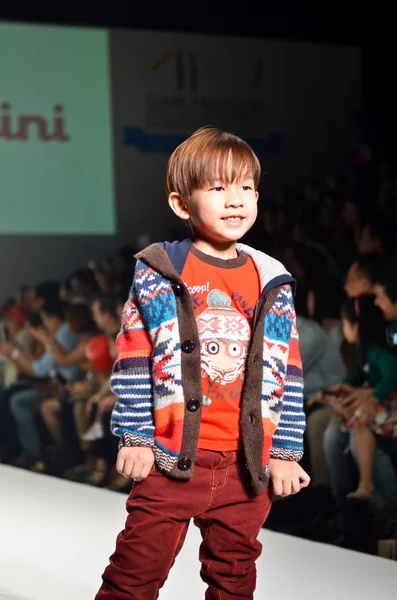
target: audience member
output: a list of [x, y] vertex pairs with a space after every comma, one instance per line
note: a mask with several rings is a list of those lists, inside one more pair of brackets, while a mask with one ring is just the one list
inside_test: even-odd
[[344, 285], [345, 291], [349, 298], [358, 297], [362, 295], [374, 293], [374, 288], [373, 279], [376, 272], [380, 269], [383, 264], [385, 259], [377, 254], [371, 254], [370, 253], [360, 255], [351, 265], [347, 272]]
[[45, 331], [42, 332], [41, 341], [58, 365], [65, 366], [82, 365], [85, 361], [86, 351], [86, 347], [92, 337], [97, 336], [97, 329], [90, 308], [84, 304], [73, 304], [65, 306], [64, 314], [66, 323], [70, 331], [79, 337], [79, 343], [71, 352], [67, 352], [64, 347], [53, 338]]
[[366, 224], [362, 227], [358, 241], [358, 250], [360, 254], [370, 254], [374, 253], [389, 256], [394, 250], [395, 243], [394, 224], [390, 222], [390, 219], [381, 214], [372, 216]]
[[[39, 388], [35, 385], [16, 392], [9, 398], [11, 411], [16, 423], [19, 441], [22, 449], [19, 465], [30, 467], [40, 459], [41, 453], [41, 444], [33, 412], [33, 406], [39, 397]], [[19, 370], [32, 377], [40, 379], [51, 378], [54, 382], [58, 380], [69, 382], [80, 375], [80, 369], [78, 365], [68, 366], [58, 365], [50, 353], [50, 348], [46, 348], [45, 352], [39, 359], [35, 359], [31, 354], [23, 353], [20, 349], [10, 342], [1, 342], [0, 350], [14, 361]], [[79, 343], [79, 337], [71, 331], [69, 327], [64, 321], [64, 307], [60, 301], [51, 300], [45, 303], [41, 308], [40, 315], [44, 328], [30, 328], [30, 333], [34, 339], [41, 341], [42, 334], [48, 335], [53, 342], [59, 344], [65, 351], [72, 351]]]
[[[79, 366], [82, 372], [87, 372], [89, 369], [89, 365], [86, 359], [86, 348], [90, 341], [97, 333], [96, 327], [92, 317], [90, 308], [84, 304], [72, 304], [65, 307], [65, 320], [71, 331], [79, 337], [79, 343], [72, 351], [68, 352], [58, 343], [51, 340], [47, 332], [42, 332], [42, 341], [55, 362], [62, 367], [73, 366]], [[56, 444], [60, 445], [62, 441], [62, 396], [50, 397], [41, 402], [40, 412], [49, 434], [51, 438]]]
[[[322, 389], [330, 387], [341, 381], [345, 374], [345, 367], [338, 349], [322, 327], [313, 320], [297, 315], [297, 325], [300, 341], [300, 347], [304, 376], [304, 397], [307, 402], [317, 395]], [[307, 418], [307, 442], [308, 442], [312, 481], [315, 486], [324, 487], [328, 486], [328, 476], [323, 449], [323, 438], [324, 432], [332, 416], [332, 412], [328, 406], [319, 405]]]
[[74, 303], [83, 303], [91, 306], [98, 294], [96, 282], [94, 275], [91, 269], [87, 267], [87, 268], [78, 270], [71, 275], [70, 280], [70, 301]]
[[58, 300], [59, 296], [60, 286], [58, 282], [51, 281], [47, 281], [37, 286], [32, 292], [32, 296], [30, 302], [30, 311], [33, 312], [39, 313], [44, 304], [48, 301]]
[[389, 399], [393, 392], [397, 391], [397, 354], [386, 344], [385, 323], [381, 312], [373, 303], [373, 298], [368, 296], [360, 299], [351, 299], [343, 306], [342, 315], [344, 333], [349, 342], [357, 344], [359, 350], [360, 362], [357, 367], [345, 381], [356, 388], [359, 386], [359, 395], [356, 391], [341, 400], [349, 425], [354, 431], [359, 470], [359, 482], [357, 490], [348, 494], [347, 499], [373, 502], [373, 465], [376, 447], [375, 434], [386, 436], [393, 439], [397, 438], [397, 413], [394, 402]]
[[[369, 459], [368, 448], [363, 450], [362, 438], [357, 441], [357, 427], [341, 427], [341, 422], [353, 423], [355, 414], [359, 423], [361, 418], [360, 411], [365, 423], [370, 419], [372, 423], [380, 401], [388, 398], [397, 384], [396, 375], [396, 356], [389, 350], [385, 349], [385, 323], [380, 319], [373, 302], [373, 297], [367, 295], [362, 297], [350, 300], [343, 312], [344, 320], [344, 329], [348, 337], [356, 339], [359, 345], [360, 362], [358, 368], [347, 378], [345, 383], [335, 386], [322, 395], [322, 399], [328, 401], [338, 417], [329, 424], [324, 437], [324, 447], [334, 495], [338, 507], [342, 531], [349, 537], [360, 535], [360, 527], [354, 519], [354, 512], [349, 509], [348, 496], [354, 499], [374, 496], [375, 507], [379, 508], [397, 493], [397, 477], [393, 465], [393, 456], [397, 457], [397, 441], [380, 436], [376, 437], [376, 446]], [[360, 464], [368, 476], [369, 465], [373, 474], [373, 484], [361, 481], [360, 489]], [[360, 458], [367, 458], [366, 465]], [[361, 387], [367, 382], [369, 387]]]
[[309, 284], [309, 289], [307, 295], [307, 311], [310, 318], [318, 322], [327, 333], [338, 349], [340, 349], [343, 339], [342, 323], [340, 317], [340, 311], [344, 297], [339, 280], [325, 279], [319, 279]]
[[35, 294], [35, 290], [31, 286], [23, 285], [17, 289], [15, 296], [15, 305], [19, 310], [23, 312], [23, 313], [26, 318], [31, 311], [32, 309], [32, 303], [34, 299]]
[[339, 382], [345, 376], [345, 366], [336, 345], [332, 341], [323, 328], [315, 321], [309, 318], [303, 317], [297, 314], [297, 327], [299, 335], [300, 347], [304, 373], [304, 395], [305, 399], [311, 399], [322, 389], [332, 386]]
[[316, 249], [310, 248], [302, 243], [286, 246], [282, 255], [282, 261], [288, 270], [299, 283], [307, 288], [309, 282], [319, 278], [325, 278], [328, 274], [328, 267], [327, 262], [322, 254]]
[[[17, 347], [26, 352], [30, 352], [31, 348], [31, 341], [25, 327], [26, 317], [26, 311], [16, 305], [5, 310], [2, 319], [3, 330], [6, 334], [6, 338], [2, 341], [9, 341]], [[9, 388], [18, 378], [18, 370], [11, 359], [4, 356], [0, 356], [4, 362], [2, 369], [2, 379], [0, 388]]]
[[[318, 269], [318, 273], [323, 279], [328, 276], [332, 278], [338, 277], [339, 273], [339, 268], [331, 251], [324, 242], [325, 232], [324, 228], [320, 229], [315, 216], [310, 212], [302, 215], [302, 221], [295, 229], [295, 239], [297, 243], [301, 243], [309, 249], [313, 258], [316, 257], [319, 264]], [[331, 223], [336, 219], [331, 219], [327, 221]], [[314, 264], [311, 268], [313, 270]], [[312, 272], [314, 276], [316, 274]]]
[[[117, 441], [112, 435], [110, 429], [111, 415], [116, 399], [110, 388], [110, 376], [115, 358], [115, 351], [114, 344], [107, 336], [103, 335], [91, 340], [87, 348], [87, 357], [98, 375], [100, 382], [99, 391], [89, 399], [86, 405], [86, 413], [90, 423], [90, 427], [82, 436], [83, 441], [92, 442], [91, 448], [94, 459], [94, 464], [88, 475], [87, 482], [95, 486], [101, 486], [108, 483], [115, 463], [117, 448]], [[125, 479], [121, 485], [125, 488]], [[117, 487], [118, 483], [112, 482]]]
[[397, 264], [395, 260], [391, 260], [383, 263], [382, 267], [372, 272], [370, 277], [373, 285], [374, 285], [375, 303], [382, 311], [386, 320], [390, 322], [397, 321]]
[[120, 327], [120, 309], [122, 302], [117, 296], [110, 294], [104, 294], [97, 297], [92, 306], [93, 317], [99, 329], [111, 337], [115, 337], [119, 331]]

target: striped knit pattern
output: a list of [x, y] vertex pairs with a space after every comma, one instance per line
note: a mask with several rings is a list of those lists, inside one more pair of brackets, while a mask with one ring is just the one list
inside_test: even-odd
[[[184, 419], [184, 398], [182, 385], [181, 352], [176, 300], [170, 281], [141, 261], [137, 261], [131, 295], [124, 307], [121, 330], [116, 343], [118, 356], [111, 379], [111, 387], [117, 398], [113, 412], [111, 426], [114, 434], [123, 438], [123, 445], [153, 447], [157, 465], [166, 472], [170, 472], [179, 458], [182, 444]], [[291, 289], [289, 285], [284, 285], [281, 289], [272, 308], [266, 316], [264, 322], [263, 374], [262, 380], [261, 405], [265, 442], [263, 452], [263, 464], [266, 471], [269, 456], [290, 460], [299, 460], [302, 455], [302, 441], [305, 424], [302, 402], [303, 394], [303, 376]]]
[[135, 436], [138, 445], [145, 446], [152, 446], [154, 437], [153, 402], [151, 373], [152, 369], [152, 345], [138, 309], [135, 286], [133, 286], [130, 296], [123, 310], [121, 330], [116, 341], [117, 354], [118, 358], [114, 366], [111, 381], [111, 388], [118, 399], [112, 413], [111, 428], [114, 434], [120, 436], [128, 432], [131, 436]]
[[273, 306], [265, 318], [264, 329], [264, 347], [262, 393], [262, 415], [265, 438], [264, 458], [268, 453], [269, 448], [271, 457], [290, 460], [300, 460], [303, 454], [303, 435], [305, 428], [305, 418], [302, 401], [303, 395], [303, 375], [296, 324], [296, 319], [291, 288], [288, 284], [281, 288]]
[[[184, 401], [181, 376], [181, 346], [179, 336], [175, 296], [170, 283], [158, 273], [139, 261], [136, 267], [132, 293], [124, 309], [122, 329], [117, 340], [118, 358], [111, 380], [112, 388], [118, 399], [112, 417], [112, 431], [117, 435], [129, 434], [125, 437], [129, 445], [150, 446], [154, 448], [157, 464], [166, 471], [170, 471], [177, 460], [182, 442], [184, 410]], [[139, 311], [137, 307], [137, 296], [139, 300]]]

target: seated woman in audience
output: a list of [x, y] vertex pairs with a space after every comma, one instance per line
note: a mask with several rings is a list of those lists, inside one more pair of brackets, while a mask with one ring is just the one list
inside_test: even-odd
[[382, 254], [374, 254], [366, 253], [364, 254], [358, 255], [350, 265], [346, 273], [344, 285], [344, 289], [348, 297], [353, 298], [368, 294], [374, 295], [374, 287], [373, 280], [374, 276], [379, 270], [383, 270], [386, 259]]
[[[49, 348], [37, 359], [34, 354], [23, 352], [11, 342], [1, 342], [0, 350], [12, 360], [18, 370], [33, 379], [38, 382], [27, 389], [17, 390], [9, 399], [11, 412], [17, 427], [18, 436], [22, 451], [21, 459], [17, 464], [30, 468], [41, 458], [41, 442], [35, 419], [35, 408], [43, 393], [42, 387], [44, 382], [47, 390], [48, 386], [44, 381], [38, 388], [39, 380], [66, 381], [71, 381], [80, 376], [81, 372], [79, 365], [62, 366], [50, 354]], [[79, 342], [79, 338], [64, 321], [64, 307], [59, 300], [49, 300], [41, 307], [40, 316], [43, 326], [29, 328], [29, 334], [39, 343], [44, 336], [57, 344], [67, 352], [72, 352]]]
[[50, 353], [57, 364], [64, 366], [79, 365], [86, 362], [86, 347], [91, 338], [97, 334], [97, 329], [90, 309], [87, 305], [79, 303], [67, 305], [65, 309], [65, 320], [71, 331], [79, 337], [79, 345], [70, 352], [66, 352], [59, 343], [44, 333], [41, 340], [46, 348]]
[[71, 287], [71, 277], [68, 277], [61, 285], [59, 291], [59, 296], [60, 300], [66, 304], [70, 304], [73, 299]]
[[34, 298], [35, 293], [34, 289], [30, 286], [22, 285], [17, 290], [15, 294], [15, 304], [18, 309], [23, 312], [26, 318], [31, 313], [32, 307], [32, 302]]
[[93, 272], [101, 295], [118, 295], [122, 293], [126, 290], [126, 295], [123, 301], [126, 301], [131, 283], [131, 272], [127, 273], [123, 272], [119, 273], [107, 269], [103, 263], [93, 263], [92, 266]]
[[[44, 401], [41, 406], [41, 415], [51, 437], [61, 454], [67, 451], [76, 454], [76, 446], [81, 448], [87, 459], [85, 472], [89, 484], [91, 475], [98, 471], [102, 472], [107, 469], [107, 463], [104, 467], [101, 461], [97, 460], [91, 446], [87, 442], [106, 437], [106, 432], [101, 419], [103, 418], [106, 411], [105, 400], [109, 404], [108, 413], [112, 410], [115, 400], [109, 386], [109, 379], [114, 360], [109, 353], [109, 342], [106, 336], [100, 335], [91, 338], [86, 345], [86, 354], [85, 358], [87, 373], [85, 378], [66, 385], [65, 392]], [[87, 406], [91, 407], [90, 414], [97, 398], [101, 401], [99, 415], [93, 423], [100, 423], [101, 435], [85, 436], [89, 419], [87, 414]], [[95, 475], [92, 483], [96, 484], [99, 475]], [[107, 422], [107, 428], [110, 434], [110, 424]], [[101, 342], [104, 337], [106, 346]], [[82, 471], [81, 464], [78, 471]], [[109, 400], [113, 400], [110, 406]]]
[[31, 291], [29, 303], [30, 303], [30, 312], [39, 314], [45, 304], [50, 303], [55, 304], [53, 303], [59, 302], [60, 298], [59, 294], [60, 290], [59, 283], [54, 281], [45, 281], [35, 287]]
[[313, 281], [318, 278], [322, 278], [328, 274], [328, 267], [327, 262], [323, 255], [316, 249], [308, 247], [301, 243], [290, 244], [284, 248], [283, 252], [280, 259], [292, 275], [298, 282], [298, 288], [303, 286], [307, 289], [309, 282]]
[[[382, 509], [397, 493], [397, 476], [393, 461], [397, 461], [397, 440], [380, 435], [376, 435], [376, 447], [373, 463], [373, 504], [364, 503], [369, 510], [356, 510], [356, 505], [347, 498], [350, 493], [356, 491], [359, 485], [359, 467], [360, 463], [354, 428], [340, 425], [353, 416], [357, 409], [362, 409], [365, 416], [365, 411], [377, 409], [380, 403], [371, 395], [371, 388], [352, 387], [364, 384], [364, 378], [370, 377], [370, 385], [376, 388], [384, 372], [391, 373], [388, 369], [372, 369], [367, 372], [364, 355], [359, 370], [360, 378], [346, 379], [352, 383], [341, 383], [328, 390], [328, 394], [322, 394], [322, 400], [328, 403], [334, 411], [334, 417], [329, 424], [324, 434], [323, 443], [332, 492], [337, 506], [340, 531], [343, 535], [344, 544], [348, 547], [360, 548], [366, 543], [372, 514]], [[366, 349], [370, 348], [373, 356], [386, 352], [384, 324], [379, 319], [379, 313], [374, 313], [373, 297], [368, 295], [349, 301], [356, 304], [356, 314], [359, 313], [358, 337]], [[392, 388], [388, 374], [386, 378], [387, 387]], [[378, 325], [374, 326], [373, 318], [375, 318]], [[391, 361], [388, 355], [386, 361]], [[345, 397], [345, 403], [341, 400]]]
[[98, 294], [98, 291], [94, 275], [91, 269], [87, 267], [74, 272], [70, 277], [70, 290], [69, 294], [70, 302], [75, 303], [83, 303], [88, 305], [86, 306], [91, 306]]
[[357, 409], [357, 394], [353, 390], [345, 396], [347, 388], [338, 390], [343, 393], [339, 397], [346, 415], [346, 426], [354, 430], [356, 449], [359, 466], [359, 482], [356, 490], [348, 494], [348, 499], [369, 502], [373, 502], [373, 474], [376, 445], [376, 435], [385, 436], [393, 439], [397, 439], [397, 404], [390, 399], [392, 392], [397, 391], [397, 354], [386, 344], [385, 323], [381, 312], [373, 303], [373, 298], [350, 299], [343, 307], [342, 318], [344, 335], [349, 342], [357, 344], [359, 350], [360, 362], [355, 370], [351, 373], [346, 382], [354, 388], [360, 388], [361, 398]]
[[[309, 407], [310, 401], [315, 396], [323, 389], [334, 385], [345, 376], [345, 366], [340, 353], [337, 347], [323, 328], [315, 320], [303, 317], [299, 313], [299, 294], [296, 307], [298, 312], [296, 322], [300, 340], [300, 347], [304, 376], [304, 397]], [[310, 466], [310, 471], [313, 487], [320, 488], [329, 487], [328, 474], [323, 448], [323, 435], [332, 415], [330, 408], [326, 405], [318, 403], [308, 415], [306, 436], [309, 448]]]
[[[0, 321], [1, 330], [0, 335], [0, 342], [7, 340], [14, 344], [18, 348], [22, 351], [30, 353], [32, 349], [31, 339], [26, 331], [25, 324], [27, 316], [26, 312], [16, 305], [14, 305], [3, 311]], [[0, 354], [0, 389], [8, 389], [18, 378], [18, 369], [11, 360]]]
[[105, 414], [112, 411], [116, 399], [110, 388], [110, 376], [115, 359], [115, 350], [113, 341], [104, 335], [100, 335], [91, 340], [87, 347], [87, 357], [92, 367], [96, 372], [101, 374], [101, 383], [99, 391], [95, 394], [91, 396], [86, 405], [86, 413], [88, 417], [94, 412], [94, 421], [86, 432], [82, 436], [82, 440], [91, 442], [105, 437], [105, 429], [103, 423], [103, 418]]
[[[116, 459], [118, 441], [112, 434], [110, 428], [111, 415], [116, 399], [110, 388], [110, 375], [115, 359], [115, 353], [114, 342], [105, 335], [101, 335], [91, 340], [87, 348], [87, 357], [94, 372], [99, 389], [96, 394], [92, 395], [85, 405], [86, 418], [91, 425], [82, 438], [85, 442], [91, 442], [90, 451], [92, 462], [85, 481], [91, 485], [101, 487], [109, 483], [111, 479]], [[115, 473], [111, 485], [112, 489], [121, 492], [126, 485], [125, 479]]]
[[119, 296], [112, 294], [102, 294], [96, 298], [92, 305], [92, 309], [93, 317], [97, 325], [98, 329], [108, 336], [115, 338], [119, 331], [120, 327], [120, 315], [122, 308], [122, 303]]
[[[348, 507], [352, 500], [374, 501], [374, 508], [378, 510], [397, 493], [397, 475], [393, 465], [393, 459], [397, 459], [397, 442], [395, 430], [393, 405], [389, 403], [391, 393], [397, 389], [397, 359], [392, 348], [386, 345], [385, 324], [380, 313], [373, 303], [373, 297], [367, 296], [349, 300], [343, 312], [347, 336], [354, 336], [359, 345], [360, 363], [345, 382], [330, 389], [323, 397], [333, 408], [336, 416], [329, 425], [324, 436], [324, 448], [331, 479], [332, 490], [338, 506], [342, 530], [349, 536], [356, 536], [362, 534]], [[369, 440], [369, 446], [363, 447], [364, 436], [368, 439], [368, 432], [363, 430], [363, 424], [377, 434]], [[383, 427], [381, 422], [386, 422], [387, 427]]]
[[[68, 326], [73, 333], [79, 337], [79, 344], [72, 351], [68, 352], [53, 338], [44, 330], [40, 330], [36, 332], [36, 338], [39, 338], [56, 363], [62, 367], [79, 366], [83, 372], [88, 372], [88, 367], [86, 356], [86, 347], [89, 341], [95, 334], [96, 330], [96, 326], [92, 318], [90, 308], [84, 304], [77, 304], [73, 305], [67, 305], [65, 312], [65, 319]], [[53, 441], [57, 444], [61, 443], [62, 435], [61, 418], [62, 402], [60, 397], [53, 397], [43, 401], [40, 407], [41, 416]]]
[[358, 241], [357, 247], [360, 254], [372, 253], [376, 253], [387, 256], [387, 255], [391, 255], [395, 247], [395, 230], [393, 221], [391, 221], [389, 217], [385, 216], [380, 213], [378, 213], [370, 217], [365, 224], [363, 224]]
[[344, 298], [339, 281], [331, 279], [315, 279], [309, 286], [307, 297], [307, 311], [310, 318], [318, 322], [327, 333], [338, 349], [340, 349], [343, 339], [343, 333], [340, 315], [341, 308]]
[[[80, 390], [82, 383], [74, 384], [72, 394], [74, 398], [75, 414], [75, 425], [83, 445], [88, 453], [86, 464], [77, 466], [76, 472], [68, 472], [68, 477], [74, 479], [79, 478], [92, 485], [101, 486], [108, 484], [115, 463], [117, 451], [117, 439], [110, 433], [110, 418], [115, 401], [115, 397], [110, 389], [109, 380], [110, 373], [115, 359], [114, 340], [119, 329], [124, 299], [112, 294], [102, 294], [93, 303], [93, 316], [97, 325], [105, 334], [94, 338], [88, 343], [86, 355], [94, 375], [96, 390], [87, 395], [87, 389]], [[112, 483], [112, 489], [120, 490], [125, 487], [125, 481], [115, 474]], [[92, 426], [87, 430], [87, 426], [90, 422]]]

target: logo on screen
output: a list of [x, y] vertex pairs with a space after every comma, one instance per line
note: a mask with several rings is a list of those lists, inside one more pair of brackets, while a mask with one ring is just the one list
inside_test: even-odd
[[36, 114], [24, 114], [12, 115], [12, 106], [7, 102], [0, 105], [0, 139], [10, 140], [28, 141], [34, 139], [44, 142], [50, 142], [54, 141], [63, 142], [68, 142], [71, 138], [66, 132], [66, 124], [64, 114], [64, 107], [59, 104], [53, 106], [53, 114], [49, 119], [45, 116]]

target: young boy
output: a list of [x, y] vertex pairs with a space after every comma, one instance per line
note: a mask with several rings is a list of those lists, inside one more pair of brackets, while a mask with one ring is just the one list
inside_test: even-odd
[[120, 534], [96, 600], [155, 600], [183, 544], [191, 518], [200, 529], [203, 539], [200, 551], [201, 577], [207, 584], [206, 600], [252, 599], [256, 582], [255, 562], [262, 550], [256, 538], [269, 513], [273, 494], [288, 496], [309, 485], [309, 477], [298, 464], [302, 454], [305, 423], [302, 396], [303, 379], [292, 296], [293, 279], [278, 262], [264, 254], [237, 242], [256, 222], [260, 163], [251, 148], [242, 139], [209, 126], [199, 130], [176, 149], [168, 163], [166, 183], [169, 205], [177, 216], [190, 224], [193, 238], [182, 242], [155, 244], [138, 254], [130, 297], [126, 304], [117, 343], [118, 357], [112, 376], [112, 388], [117, 397], [112, 419], [112, 431], [121, 438], [117, 470], [135, 481], [127, 503], [128, 515], [124, 531]]

